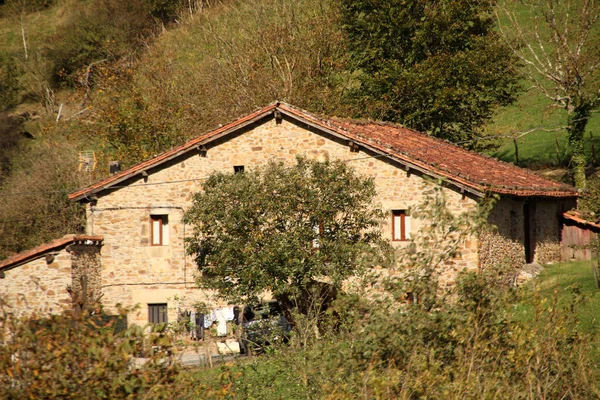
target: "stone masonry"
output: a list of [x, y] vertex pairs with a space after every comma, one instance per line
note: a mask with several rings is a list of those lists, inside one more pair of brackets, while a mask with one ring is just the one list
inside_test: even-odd
[[[322, 136], [291, 122], [271, 120], [263, 124], [209, 148], [205, 158], [196, 153], [182, 157], [133, 181], [127, 186], [100, 196], [95, 204], [89, 203], [87, 207], [88, 234], [103, 235], [105, 242], [102, 251], [102, 286], [104, 306], [110, 308], [117, 303], [128, 305], [140, 304], [141, 308], [132, 315], [131, 321], [142, 324], [147, 322], [146, 304], [169, 303], [169, 321], [176, 317], [175, 306], [188, 307], [197, 301], [215, 305], [219, 303], [214, 294], [195, 288], [196, 269], [192, 260], [185, 256], [183, 241], [186, 235], [186, 228], [181, 222], [182, 212], [190, 205], [193, 193], [201, 190], [202, 180], [215, 171], [233, 172], [234, 166], [244, 166], [248, 169], [266, 165], [270, 160], [293, 164], [299, 155], [318, 160], [333, 159], [348, 160], [359, 173], [375, 178], [379, 204], [390, 216], [382, 228], [387, 237], [391, 238], [391, 210], [398, 209], [407, 210], [423, 201], [424, 182], [420, 174], [408, 172], [389, 162], [360, 153], [352, 153], [347, 146]], [[165, 246], [150, 246], [150, 215], [168, 215], [169, 244]], [[449, 206], [456, 212], [469, 210], [476, 205], [476, 199], [446, 188]], [[463, 257], [451, 267], [456, 270], [465, 268], [474, 269], [478, 267], [477, 242], [472, 240], [463, 251]], [[412, 221], [411, 228], [413, 234], [419, 230], [419, 221]], [[404, 246], [407, 242], [396, 242], [396, 246]], [[170, 185], [161, 182], [175, 182]]]
[[[73, 305], [70, 291], [78, 286], [73, 284], [74, 271], [97, 271], [99, 249], [101, 238], [82, 237], [72, 235], [68, 235], [62, 238], [5, 260], [0, 263], [0, 292], [0, 315], [10, 314], [15, 317], [23, 317], [33, 315], [40, 317], [51, 314], [58, 314], [64, 311], [72, 309]], [[95, 262], [88, 266], [90, 255]], [[94, 273], [90, 273], [90, 282], [94, 281], [93, 277]], [[74, 264], [78, 265], [73, 269]]]
[[[443, 178], [448, 207], [456, 214], [472, 209], [490, 192], [502, 195], [490, 216], [490, 229], [465, 241], [458, 257], [439, 271], [443, 285], [449, 286], [458, 272], [464, 269], [477, 270], [507, 263], [514, 267], [529, 261], [548, 262], [557, 261], [560, 237], [560, 213], [574, 206], [577, 193], [575, 189], [540, 177], [528, 171], [478, 155], [436, 139], [393, 125], [372, 123], [364, 124], [338, 120], [328, 121], [277, 102], [154, 158], [70, 195], [70, 199], [86, 203], [87, 234], [105, 237], [101, 255], [101, 283], [102, 302], [108, 312], [114, 311], [117, 304], [138, 308], [129, 315], [129, 321], [143, 325], [149, 321], [149, 306], [168, 306], [168, 322], [176, 320], [177, 309], [189, 309], [200, 302], [207, 309], [223, 305], [213, 292], [197, 289], [196, 265], [185, 253], [184, 242], [189, 233], [181, 217], [190, 204], [193, 194], [202, 189], [202, 182], [212, 173], [218, 171], [233, 173], [235, 169], [251, 170], [273, 161], [291, 165], [300, 156], [318, 160], [333, 159], [346, 161], [360, 174], [373, 178], [378, 193], [377, 204], [388, 213], [381, 230], [392, 240], [392, 210], [409, 210], [422, 202], [434, 183], [425, 177]], [[431, 222], [411, 218], [410, 234], [415, 235], [423, 225]], [[407, 247], [408, 241], [392, 241], [395, 247]]]

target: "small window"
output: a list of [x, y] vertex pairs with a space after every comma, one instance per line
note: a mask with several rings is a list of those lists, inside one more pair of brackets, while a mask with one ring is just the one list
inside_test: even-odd
[[152, 246], [164, 246], [169, 244], [168, 215], [150, 215], [151, 225], [151, 240], [150, 242]]
[[392, 210], [392, 241], [406, 241], [410, 239], [410, 216], [408, 216], [406, 210]]
[[168, 309], [166, 303], [161, 303], [159, 304], [148, 304], [148, 319], [149, 323], [154, 324], [168, 324]]
[[244, 171], [244, 166], [242, 165], [237, 165], [239, 166], [234, 166], [234, 173], [243, 173]]

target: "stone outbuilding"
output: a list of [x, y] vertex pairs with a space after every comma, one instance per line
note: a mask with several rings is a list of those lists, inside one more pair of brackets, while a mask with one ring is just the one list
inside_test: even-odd
[[0, 262], [0, 314], [10, 313], [16, 317], [32, 315], [42, 316], [60, 313], [64, 311], [80, 308], [86, 304], [90, 305], [99, 299], [101, 295], [100, 284], [101, 280], [100, 259], [100, 251], [103, 241], [102, 236], [80, 235], [69, 235], [8, 258]]
[[321, 117], [284, 103], [275, 102], [252, 113], [220, 127], [166, 152], [69, 195], [69, 199], [85, 204], [87, 216], [86, 233], [92, 237], [103, 236], [101, 279], [100, 289], [104, 306], [110, 309], [117, 303], [141, 306], [128, 320], [142, 325], [162, 316], [171, 322], [179, 309], [191, 307], [196, 303], [219, 305], [213, 294], [199, 289], [195, 285], [197, 267], [185, 253], [184, 242], [189, 228], [182, 223], [182, 215], [191, 203], [193, 193], [201, 190], [203, 181], [214, 171], [237, 172], [263, 166], [272, 161], [294, 164], [297, 156], [321, 160], [336, 159], [350, 163], [358, 173], [373, 178], [378, 192], [377, 203], [389, 215], [381, 228], [394, 246], [405, 246], [426, 222], [411, 218], [410, 209], [422, 202], [432, 180], [442, 180], [449, 207], [456, 213], [472, 209], [493, 193], [500, 197], [489, 218], [496, 229], [464, 243], [460, 256], [443, 274], [450, 281], [458, 270], [488, 268], [500, 263], [522, 264], [534, 261], [543, 263], [560, 260], [561, 215], [576, 205], [577, 189], [546, 179], [530, 171], [469, 151], [450, 143], [394, 124]]

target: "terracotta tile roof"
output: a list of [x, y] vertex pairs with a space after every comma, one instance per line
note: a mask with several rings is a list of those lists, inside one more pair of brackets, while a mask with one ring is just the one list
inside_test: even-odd
[[53, 250], [60, 249], [72, 243], [81, 242], [87, 244], [96, 244], [102, 242], [103, 238], [102, 236], [79, 235], [74, 235], [67, 235], [48, 243], [43, 244], [34, 248], [14, 255], [4, 260], [0, 261], [0, 270], [11, 268], [40, 257], [46, 253]]
[[563, 215], [564, 218], [571, 221], [587, 226], [598, 229], [600, 229], [600, 224], [584, 219], [582, 215], [578, 211], [572, 210], [571, 211], [565, 212]]
[[342, 138], [350, 140], [369, 149], [431, 176], [447, 180], [478, 195], [482, 195], [487, 192], [524, 197], [532, 196], [553, 197], [576, 197], [578, 193], [576, 188], [547, 179], [527, 170], [462, 148], [449, 142], [394, 124], [366, 121], [358, 121], [333, 118], [326, 119], [284, 103], [276, 102], [151, 159], [130, 168], [120, 173], [69, 195], [70, 200], [81, 200], [94, 193], [99, 192], [142, 172], [230, 133], [268, 116], [272, 116], [276, 110], [289, 117]]

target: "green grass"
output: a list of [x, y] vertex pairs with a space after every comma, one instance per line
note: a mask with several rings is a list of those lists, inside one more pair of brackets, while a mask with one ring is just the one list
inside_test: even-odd
[[[585, 300], [572, 309], [577, 314], [581, 331], [592, 334], [600, 338], [600, 290], [596, 286], [592, 269], [592, 261], [573, 261], [575, 262], [562, 263], [546, 266], [538, 278], [531, 283], [541, 297], [549, 302], [557, 297], [559, 305], [567, 307], [575, 301], [576, 297], [582, 295]], [[526, 301], [517, 308], [518, 318], [529, 318], [533, 312], [532, 306]]]
[[[567, 120], [566, 110], [555, 108], [552, 103], [536, 90], [533, 89], [522, 94], [516, 104], [500, 109], [496, 115], [493, 122], [485, 129], [489, 134], [500, 136], [510, 136], [537, 128], [542, 128], [525, 135], [517, 140], [519, 155], [519, 165], [535, 168], [541, 168], [567, 165], [570, 157], [570, 151], [567, 145], [567, 132], [563, 129], [556, 131], [545, 131], [565, 127]], [[592, 149], [589, 132], [593, 133], [596, 156], [596, 163], [600, 163], [600, 113], [594, 113], [587, 126], [585, 141], [585, 150], [589, 162], [593, 162]], [[516, 163], [514, 142], [512, 138], [504, 138], [500, 147], [489, 154], [499, 159], [508, 162]], [[558, 138], [558, 155], [556, 142]]]

